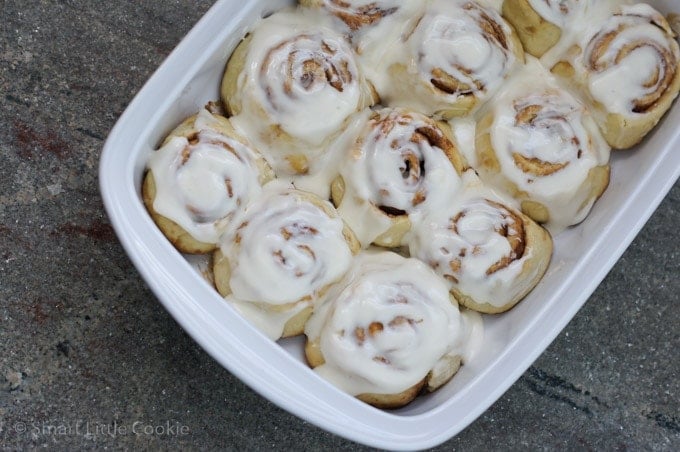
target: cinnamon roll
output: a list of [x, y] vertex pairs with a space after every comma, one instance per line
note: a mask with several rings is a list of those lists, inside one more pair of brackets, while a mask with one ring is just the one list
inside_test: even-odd
[[344, 223], [330, 203], [311, 194], [274, 181], [265, 187], [261, 196], [248, 205], [244, 213], [236, 220], [233, 228], [223, 236], [220, 248], [213, 257], [213, 272], [216, 289], [238, 310], [266, 334], [273, 339], [301, 334], [305, 322], [319, 297], [350, 268], [352, 257], [360, 248], [352, 232]]
[[502, 15], [515, 29], [526, 52], [536, 57], [541, 57], [558, 43], [562, 37], [564, 28], [571, 26], [577, 20], [585, 20], [585, 6], [590, 0], [504, 0], [502, 7]]
[[507, 205], [490, 190], [484, 186], [473, 171], [467, 171], [464, 176], [464, 187], [446, 208], [429, 213], [427, 219], [418, 225], [409, 244], [410, 255], [427, 263], [448, 282], [450, 290], [459, 303], [470, 309], [485, 313], [499, 313], [509, 310], [529, 293], [542, 277], [548, 266], [552, 253], [552, 239], [546, 231], [525, 215]]
[[436, 209], [456, 192], [460, 176], [466, 165], [446, 130], [446, 125], [438, 123], [422, 114], [404, 109], [390, 109], [386, 108], [372, 113], [353, 145], [348, 148], [345, 158], [339, 165], [339, 175], [331, 185], [332, 198], [341, 215], [354, 231], [364, 247], [372, 243], [388, 247], [400, 246], [405, 235], [411, 228], [412, 217], [430, 209]]
[[384, 83], [374, 82], [383, 101], [387, 105], [412, 108], [428, 115], [446, 119], [465, 115], [488, 99], [503, 82], [519, 60], [523, 60], [522, 46], [513, 30], [494, 9], [472, 0], [435, 0], [427, 4], [425, 12], [410, 33], [405, 36], [403, 45], [396, 46], [393, 52], [395, 61], [387, 68], [388, 75]]
[[455, 301], [451, 299], [445, 284], [431, 269], [416, 259], [408, 259], [391, 252], [359, 254], [353, 269], [341, 282], [335, 285], [313, 313], [306, 326], [307, 343], [305, 349], [307, 360], [317, 373], [344, 391], [372, 405], [383, 408], [395, 408], [409, 403], [423, 388], [433, 391], [448, 381], [467, 358], [473, 342], [481, 334], [481, 319], [471, 313], [461, 314]]
[[203, 108], [198, 114], [187, 119], [168, 135], [160, 149], [154, 152], [147, 163], [147, 171], [142, 188], [143, 201], [152, 218], [160, 229], [179, 251], [192, 254], [208, 253], [216, 248], [220, 236], [232, 218], [252, 198], [260, 193], [260, 186], [274, 177], [272, 170], [263, 158], [244, 138], [237, 134], [227, 119]]
[[578, 223], [583, 220], [609, 184], [609, 159], [610, 151], [588, 109], [572, 95], [559, 87], [553, 77], [536, 61], [532, 60], [522, 72], [498, 96], [478, 124], [476, 135], [477, 170], [484, 181], [504, 190], [521, 202], [522, 211], [536, 221], [544, 223], [554, 231]]
[[230, 113], [236, 117], [231, 120], [261, 148], [276, 170], [292, 174], [303, 174], [308, 172], [316, 157], [323, 152], [330, 139], [339, 133], [351, 114], [373, 104], [375, 100], [372, 88], [358, 69], [352, 48], [343, 36], [331, 28], [330, 19], [312, 10], [278, 12], [263, 20], [237, 47], [228, 62], [222, 82], [221, 91], [222, 100]]
[[680, 50], [674, 34], [665, 18], [646, 3], [632, 6], [623, 6], [605, 22], [583, 48], [582, 63], [586, 72], [584, 83], [595, 110], [597, 120], [609, 144], [615, 148], [628, 148], [638, 143], [654, 127], [669, 108], [680, 90]]

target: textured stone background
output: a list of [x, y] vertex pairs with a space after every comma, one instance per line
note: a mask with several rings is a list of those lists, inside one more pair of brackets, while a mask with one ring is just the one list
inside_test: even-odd
[[[70, 449], [90, 446], [116, 448], [316, 448], [353, 449], [357, 446], [307, 424], [268, 403], [219, 366], [182, 331], [148, 291], [118, 243], [103, 211], [97, 184], [97, 165], [103, 142], [117, 118], [148, 77], [212, 2], [189, 0], [154, 2], [73, 0], [33, 1], [1, 0], [0, 5], [0, 148], [3, 160], [0, 170], [0, 448], [14, 449], [42, 446]], [[680, 319], [678, 311], [680, 263], [677, 227], [680, 222], [680, 187], [677, 183], [638, 238], [569, 326], [530, 369], [489, 411], [441, 449], [591, 448], [680, 450], [680, 362], [678, 358]], [[143, 433], [143, 426], [175, 426], [170, 435]], [[131, 429], [136, 422], [143, 434], [121, 433], [121, 428]]]

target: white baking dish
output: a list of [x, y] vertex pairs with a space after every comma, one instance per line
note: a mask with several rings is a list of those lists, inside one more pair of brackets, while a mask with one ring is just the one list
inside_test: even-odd
[[[547, 275], [529, 297], [508, 313], [500, 316], [485, 316], [485, 344], [482, 351], [443, 388], [397, 411], [380, 411], [338, 391], [306, 367], [302, 354], [301, 339], [272, 343], [240, 317], [163, 237], [144, 209], [140, 195], [140, 185], [147, 156], [176, 124], [211, 100], [216, 100], [223, 68], [232, 49], [257, 17], [294, 2], [281, 0], [238, 2], [231, 0], [219, 0], [161, 66], [123, 114], [107, 140], [100, 163], [100, 180], [103, 199], [112, 223], [130, 258], [163, 305], [195, 340], [221, 364], [263, 396], [292, 413], [334, 433], [364, 444], [391, 449], [414, 449], [435, 446], [461, 431], [503, 394], [537, 358], [576, 313], [625, 250], [680, 174], [680, 127], [680, 105], [675, 105], [656, 130], [635, 150], [613, 154], [613, 176], [610, 187], [584, 223], [555, 237], [555, 254]], [[662, 11], [668, 11], [676, 0], [659, 0], [650, 2]]]

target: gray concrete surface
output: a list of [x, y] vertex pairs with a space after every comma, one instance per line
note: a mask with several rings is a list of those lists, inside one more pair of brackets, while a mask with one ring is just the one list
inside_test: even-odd
[[[9, 450], [42, 447], [66, 450], [86, 448], [217, 449], [353, 449], [357, 446], [314, 427], [271, 405], [220, 367], [185, 334], [155, 300], [120, 247], [104, 213], [98, 190], [96, 170], [103, 142], [120, 113], [155, 68], [212, 3], [208, 1], [183, 0], [150, 2], [74, 0], [28, 1], [6, 0], [0, 1], [0, 147], [3, 162], [0, 166], [0, 448]], [[639, 236], [573, 321], [523, 377], [469, 428], [442, 446], [441, 450], [534, 449], [680, 450], [679, 274], [680, 184], [676, 184]]]

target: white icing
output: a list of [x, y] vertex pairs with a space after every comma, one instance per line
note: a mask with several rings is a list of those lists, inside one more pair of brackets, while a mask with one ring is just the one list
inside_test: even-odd
[[[385, 69], [383, 59], [390, 58], [392, 52], [406, 34], [413, 29], [414, 22], [422, 15], [426, 2], [419, 0], [324, 0], [323, 5], [330, 12], [345, 22], [345, 31], [350, 38], [358, 57], [358, 61], [367, 77], [371, 81], [384, 79]], [[351, 21], [356, 23], [352, 27]]]
[[477, 167], [477, 158], [475, 152], [475, 143], [476, 127], [477, 123], [475, 119], [471, 117], [464, 117], [462, 118], [454, 118], [448, 121], [454, 135], [458, 149], [469, 165], [473, 167]]
[[481, 4], [485, 4], [499, 12], [501, 11], [502, 5], [504, 1], [505, 0], [477, 0], [477, 2]]
[[[529, 58], [526, 67], [499, 92], [493, 107], [494, 121], [490, 128], [491, 142], [500, 166], [501, 180], [496, 180], [481, 167], [481, 174], [486, 181], [507, 189], [507, 180], [523, 192], [522, 199], [529, 199], [540, 202], [548, 208], [550, 216], [549, 227], [554, 231], [583, 220], [592, 206], [590, 186], [585, 183], [591, 168], [608, 164], [610, 151], [588, 110], [574, 97], [559, 87], [553, 77], [535, 59]], [[539, 160], [544, 164], [562, 166], [546, 176], [525, 171], [515, 159]], [[518, 115], [531, 106], [539, 107], [530, 121], [518, 122]]]
[[392, 220], [381, 208], [389, 208], [405, 212], [414, 222], [423, 211], [439, 208], [454, 195], [460, 182], [459, 176], [444, 151], [418, 130], [426, 129], [444, 139], [443, 133], [432, 121], [420, 114], [400, 109], [384, 109], [379, 111], [365, 124], [364, 129], [354, 145], [347, 150], [338, 170], [345, 183], [345, 194], [338, 208], [341, 215], [356, 234], [364, 248], [391, 227]]
[[358, 56], [357, 60], [363, 72], [381, 95], [388, 91], [391, 80], [388, 74], [388, 67], [395, 61], [400, 58], [403, 51], [403, 42], [407, 39], [423, 13], [426, 3], [421, 0], [407, 0], [400, 3], [398, 10], [369, 27], [364, 27], [352, 34], [352, 41]]
[[[677, 45], [667, 31], [654, 24], [664, 20], [656, 10], [644, 3], [631, 6], [623, 6], [620, 13], [612, 16], [585, 49], [584, 60], [590, 73], [588, 87], [593, 98], [606, 106], [607, 111], [625, 115], [635, 114], [636, 102], [654, 93], [662, 93], [668, 86], [673, 71], [677, 70], [677, 64], [680, 59]], [[608, 40], [606, 52], [594, 61], [591, 60], [595, 45], [604, 39]], [[638, 42], [645, 43], [629, 51], [631, 44]], [[662, 55], [666, 55], [666, 65]]]
[[207, 243], [217, 243], [221, 234], [234, 214], [260, 191], [259, 179], [259, 171], [255, 162], [256, 158], [254, 151], [237, 139], [223, 135], [212, 127], [216, 119], [204, 108], [199, 113], [194, 125], [197, 135], [198, 143], [192, 144], [184, 137], [174, 137], [151, 156], [148, 162], [148, 167], [153, 175], [156, 188], [156, 195], [153, 205], [155, 211], [178, 224], [195, 239]]
[[409, 247], [411, 255], [427, 263], [454, 288], [481, 304], [487, 303], [497, 307], [505, 306], [526, 288], [526, 282], [535, 275], [524, 275], [518, 279], [526, 262], [532, 258], [531, 250], [522, 246], [519, 254], [512, 247], [507, 237], [515, 236], [525, 243], [521, 218], [494, 193], [483, 185], [474, 172], [470, 170], [463, 175], [464, 186], [446, 208], [430, 212], [427, 217], [414, 231]]
[[480, 313], [466, 309], [461, 308], [461, 323], [464, 329], [464, 333], [459, 335], [459, 343], [454, 348], [460, 351], [461, 360], [463, 364], [471, 362], [482, 347], [484, 336], [484, 326], [483, 319]]
[[[493, 8], [465, 0], [435, 0], [428, 3], [424, 14], [404, 44], [405, 50], [401, 45], [393, 47], [383, 66], [390, 66], [390, 71], [395, 71], [395, 65], [403, 65], [411, 80], [402, 80], [399, 72], [393, 73], [389, 79], [378, 79], [376, 86], [384, 102], [392, 106], [400, 106], [412, 108], [429, 115], [437, 115], [466, 96], [472, 96], [481, 101], [487, 99], [502, 83], [516, 62], [510, 37], [511, 29]], [[432, 82], [435, 71], [442, 71], [460, 82], [462, 88], [452, 93], [448, 93], [436, 87]], [[494, 23], [503, 36], [496, 36], [485, 31], [483, 23]]]
[[[562, 28], [562, 35], [559, 42], [542, 57], [541, 62], [550, 69], [559, 61], [566, 61], [575, 69], [577, 78], [582, 80], [592, 99], [600, 103], [606, 111], [629, 117], [644, 113], [645, 108], [640, 108], [641, 113], [637, 113], [637, 103], [648, 96], [659, 97], [668, 85], [670, 67], [677, 68], [680, 52], [669, 31], [660, 26], [664, 21], [663, 16], [649, 5], [642, 3], [631, 5], [629, 0], [603, 0], [599, 1], [580, 1], [580, 6], [570, 15], [567, 22], [559, 24]], [[593, 56], [597, 46], [606, 41], [606, 51], [598, 57]], [[532, 0], [535, 9], [546, 0]], [[669, 67], [664, 66], [662, 54], [666, 55]], [[646, 44], [631, 48], [631, 43], [641, 42]], [[642, 104], [653, 104], [653, 100]]]
[[571, 23], [572, 19], [580, 14], [589, 0], [527, 0], [534, 11], [544, 19], [560, 27], [564, 27]]
[[[597, 33], [600, 26], [623, 4], [629, 3], [633, 0], [573, 0], [568, 4], [569, 14], [561, 16], [555, 8], [550, 12], [544, 12], [542, 16], [560, 27], [562, 32], [558, 43], [541, 57], [541, 62], [548, 68], [552, 68], [556, 63], [565, 58], [578, 66], [582, 64], [582, 50], [590, 39]], [[547, 0], [533, 0], [533, 2], [538, 3]], [[575, 45], [579, 52], [573, 53]]]
[[[440, 360], [465, 354], [469, 336], [474, 329], [464, 324], [457, 306], [450, 301], [448, 289], [436, 275], [419, 260], [405, 258], [393, 253], [364, 253], [356, 258], [354, 269], [334, 289], [308, 321], [305, 332], [310, 340], [318, 342], [326, 364], [314, 368], [316, 372], [348, 393], [355, 395], [366, 393], [393, 394], [401, 392], [421, 381]], [[381, 330], [371, 333], [371, 324]]]
[[295, 188], [313, 193], [323, 199], [330, 199], [330, 187], [332, 182], [338, 174], [338, 169], [342, 164], [343, 159], [347, 158], [347, 150], [353, 146], [355, 141], [365, 126], [372, 111], [371, 109], [364, 109], [349, 118], [346, 126], [338, 137], [330, 142], [323, 155], [318, 158], [311, 167], [308, 174], [291, 176], [292, 175], [281, 174], [279, 179], [287, 182], [295, 186]]
[[[287, 169], [286, 157], [294, 153], [300, 153], [312, 158], [322, 152], [324, 142], [341, 129], [347, 118], [365, 104], [367, 95], [364, 81], [358, 70], [351, 47], [344, 37], [332, 29], [329, 19], [311, 10], [281, 11], [261, 21], [253, 31], [244, 69], [238, 79], [238, 89], [236, 103], [241, 102], [242, 110], [233, 121], [236, 127], [244, 131], [246, 135], [253, 138], [278, 170]], [[277, 127], [298, 141], [291, 142], [278, 136]]]
[[[310, 296], [313, 300], [324, 287], [340, 278], [350, 266], [353, 254], [343, 235], [344, 222], [338, 217], [331, 217], [318, 206], [309, 201], [303, 194], [275, 181], [266, 185], [261, 197], [248, 206], [244, 214], [238, 218], [237, 227], [223, 237], [221, 248], [231, 265], [231, 275], [229, 283], [234, 297], [242, 301], [261, 302], [273, 305], [286, 305]], [[319, 200], [319, 203], [327, 203], [330, 210], [332, 206], [326, 201]]]

